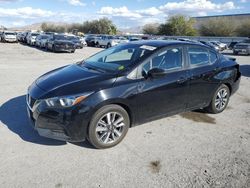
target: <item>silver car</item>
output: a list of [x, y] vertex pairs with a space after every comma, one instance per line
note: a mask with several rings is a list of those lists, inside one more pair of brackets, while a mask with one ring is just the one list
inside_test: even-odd
[[238, 43], [234, 46], [233, 51], [233, 53], [236, 55], [240, 53], [243, 54], [250, 55], [250, 43]]

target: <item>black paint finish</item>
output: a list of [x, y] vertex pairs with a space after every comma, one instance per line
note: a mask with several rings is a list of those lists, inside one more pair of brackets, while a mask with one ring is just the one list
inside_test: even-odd
[[[232, 95], [238, 89], [241, 75], [239, 71], [239, 65], [233, 60], [225, 57], [214, 51], [217, 55], [218, 59], [215, 63], [197, 67], [190, 67], [185, 49], [184, 58], [184, 68], [180, 70], [174, 71], [157, 78], [144, 78], [132, 79], [127, 76], [141, 64], [144, 60], [138, 62], [128, 69], [115, 74], [111, 73], [99, 72], [81, 67], [77, 64], [70, 65], [56, 69], [41, 76], [29, 87], [28, 94], [34, 101], [41, 101], [37, 108], [33, 112], [28, 108], [31, 119], [35, 125], [35, 129], [47, 129], [55, 132], [60, 133], [61, 137], [56, 136], [53, 138], [71, 141], [82, 141], [87, 137], [89, 123], [94, 113], [101, 107], [108, 104], [120, 104], [129, 114], [132, 122], [131, 126], [143, 123], [154, 119], [208, 106], [216, 89], [223, 83], [229, 86]], [[48, 108], [44, 99], [78, 94], [86, 92], [94, 92], [80, 103], [72, 107], [66, 108]], [[156, 46], [160, 50], [165, 47], [173, 45], [182, 47], [184, 49], [191, 45], [213, 50], [202, 45], [185, 42], [145, 41], [140, 41], [136, 44]]]

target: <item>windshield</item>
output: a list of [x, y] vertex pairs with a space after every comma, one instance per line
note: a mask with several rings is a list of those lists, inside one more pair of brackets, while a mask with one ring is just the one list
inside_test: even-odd
[[42, 34], [41, 39], [46, 39], [50, 36], [46, 35], [43, 35]]
[[37, 36], [41, 34], [38, 33], [32, 33], [31, 36]]
[[72, 41], [75, 41], [80, 39], [74, 36], [69, 36], [68, 39]]
[[7, 32], [6, 31], [5, 35], [15, 35], [15, 33]]
[[57, 40], [68, 40], [68, 37], [65, 35], [56, 35], [53, 37]]
[[100, 52], [92, 56], [84, 61], [85, 62], [80, 65], [89, 68], [105, 71], [114, 73], [125, 70], [126, 69], [132, 65], [137, 61], [144, 57], [152, 54], [157, 48], [158, 47], [144, 45], [134, 44], [126, 44], [122, 45], [119, 45]]

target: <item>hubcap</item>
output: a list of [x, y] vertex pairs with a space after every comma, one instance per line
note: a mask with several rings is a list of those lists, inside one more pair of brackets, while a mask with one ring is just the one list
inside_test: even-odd
[[96, 134], [99, 141], [105, 144], [109, 144], [114, 142], [121, 137], [122, 133], [123, 135], [124, 127], [125, 125], [123, 116], [117, 112], [109, 112], [100, 118], [100, 119], [97, 124], [96, 129]]
[[215, 102], [215, 108], [220, 111], [220, 110], [224, 109], [227, 103], [228, 98], [228, 94], [227, 90], [223, 88], [224, 89], [219, 90], [216, 97]]

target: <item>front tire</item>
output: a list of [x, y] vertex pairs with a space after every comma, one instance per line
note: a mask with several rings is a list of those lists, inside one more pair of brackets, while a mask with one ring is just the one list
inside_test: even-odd
[[106, 47], [106, 48], [110, 48], [111, 46], [111, 44], [109, 42]]
[[126, 135], [128, 131], [130, 124], [130, 119], [128, 114], [126, 110], [120, 106], [118, 105], [108, 105], [99, 109], [93, 116], [89, 126], [88, 137], [89, 142], [95, 147], [99, 149], [103, 149], [112, 147], [116, 145], [121, 142]]
[[228, 87], [224, 84], [222, 84], [216, 91], [210, 103], [210, 104], [205, 110], [209, 112], [214, 114], [221, 113], [223, 111], [224, 111], [228, 104], [230, 96], [230, 91]]

